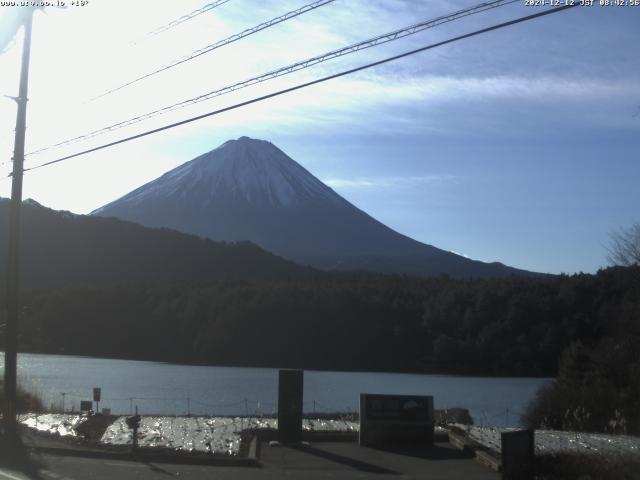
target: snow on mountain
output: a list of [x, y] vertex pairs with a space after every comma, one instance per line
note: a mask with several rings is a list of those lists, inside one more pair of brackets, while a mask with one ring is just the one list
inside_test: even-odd
[[489, 264], [471, 260], [417, 241], [393, 231], [344, 199], [270, 142], [243, 137], [230, 141], [170, 171], [119, 199], [94, 211], [94, 215], [115, 217], [153, 227], [166, 227], [216, 240], [231, 241], [249, 240], [274, 253], [299, 262], [327, 269], [367, 269], [384, 272], [432, 275], [445, 273], [454, 276], [500, 276], [519, 272], [497, 263]]
[[[180, 166], [113, 203], [136, 205], [162, 197], [184, 200], [198, 196], [206, 205], [217, 200], [231, 199], [262, 207], [266, 205], [279, 208], [291, 208], [297, 202], [304, 202], [314, 199], [319, 201], [336, 202], [336, 193], [269, 142], [242, 137], [237, 140], [229, 140], [217, 148], [194, 159]], [[109, 210], [112, 203], [93, 212], [96, 215]]]

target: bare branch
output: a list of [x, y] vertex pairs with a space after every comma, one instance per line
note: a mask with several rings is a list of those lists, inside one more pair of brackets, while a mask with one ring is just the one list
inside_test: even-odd
[[611, 233], [609, 245], [607, 247], [608, 254], [607, 259], [611, 264], [623, 266], [640, 265], [640, 223], [636, 223], [627, 228], [622, 228]]

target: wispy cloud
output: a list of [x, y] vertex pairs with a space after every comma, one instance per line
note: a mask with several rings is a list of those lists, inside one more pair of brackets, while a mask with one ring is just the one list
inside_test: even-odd
[[[221, 127], [244, 127], [248, 124], [301, 133], [312, 129], [330, 134], [336, 131], [356, 128], [360, 132], [394, 134], [416, 133], [446, 135], [484, 131], [496, 124], [495, 131], [502, 132], [512, 119], [500, 120], [514, 108], [526, 110], [531, 117], [553, 111], [556, 120], [570, 124], [580, 121], [582, 125], [629, 124], [633, 119], [628, 115], [622, 119], [617, 111], [635, 97], [636, 83], [631, 80], [621, 80], [615, 83], [597, 79], [573, 79], [554, 77], [525, 78], [516, 76], [472, 77], [429, 76], [409, 78], [390, 78], [373, 74], [359, 77], [346, 78], [280, 97], [277, 103], [267, 102], [256, 104], [241, 110], [229, 112], [222, 116]], [[266, 94], [273, 90], [274, 86], [261, 85], [251, 94]], [[312, 79], [312, 74], [301, 75], [300, 81]], [[221, 99], [219, 105], [224, 107], [228, 99]], [[473, 131], [462, 127], [468, 124], [473, 125]], [[585, 119], [584, 110], [592, 112]]]
[[358, 78], [345, 79], [319, 90], [321, 94], [332, 95], [335, 103], [339, 99], [348, 104], [361, 105], [366, 98], [366, 104], [379, 103], [426, 101], [461, 101], [488, 99], [533, 99], [541, 101], [555, 102], [559, 99], [566, 100], [596, 100], [616, 98], [628, 98], [634, 95], [637, 89], [637, 83], [632, 79], [621, 80], [614, 82], [598, 79], [580, 79], [548, 76], [544, 77], [530, 78], [508, 75], [489, 77], [458, 77], [431, 75], [411, 78], [390, 78], [378, 75], [368, 75]]
[[333, 188], [349, 190], [364, 189], [391, 189], [398, 188], [417, 187], [429, 184], [438, 184], [455, 182], [456, 177], [451, 175], [422, 175], [420, 176], [406, 176], [384, 177], [369, 177], [347, 178], [331, 178], [323, 179], [323, 182]]

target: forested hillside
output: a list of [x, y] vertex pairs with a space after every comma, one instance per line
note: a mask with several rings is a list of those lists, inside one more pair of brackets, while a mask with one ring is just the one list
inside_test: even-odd
[[[121, 220], [80, 215], [52, 210], [31, 202], [25, 202], [22, 211], [21, 254], [21, 279], [24, 289], [47, 288], [76, 285], [89, 286], [105, 286], [124, 282], [147, 281], [208, 281], [231, 278], [286, 279], [300, 279], [319, 274], [308, 268], [301, 267], [263, 250], [249, 242], [230, 243], [216, 242], [166, 229], [147, 228]], [[7, 236], [9, 201], [0, 199], [0, 264], [5, 264], [7, 249]], [[0, 275], [0, 289], [4, 284], [7, 275]]]
[[587, 350], [607, 337], [620, 337], [638, 324], [640, 268], [612, 268], [590, 275], [462, 281], [445, 278], [426, 279], [370, 274], [333, 274], [303, 281], [236, 280], [189, 284], [132, 284], [106, 288], [66, 288], [25, 294], [21, 341], [23, 348], [33, 351], [107, 356], [230, 365], [281, 366], [324, 369], [411, 371], [495, 375], [556, 375], [559, 356], [569, 345], [579, 340]]

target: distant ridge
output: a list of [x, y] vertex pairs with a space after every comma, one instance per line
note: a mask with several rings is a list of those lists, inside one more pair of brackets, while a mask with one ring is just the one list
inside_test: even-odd
[[92, 212], [95, 216], [114, 217], [153, 227], [166, 227], [216, 240], [231, 241], [249, 240], [276, 254], [303, 264], [330, 270], [362, 270], [428, 276], [445, 274], [455, 277], [495, 277], [533, 273], [512, 268], [497, 262], [487, 263], [469, 259], [415, 240], [394, 231], [351, 204], [268, 141], [241, 137], [236, 140], [229, 140], [218, 147], [170, 171], [124, 196]]
[[[271, 254], [248, 242], [236, 243], [220, 243], [167, 229], [152, 229], [121, 220], [101, 218], [51, 210], [31, 200], [24, 200], [22, 212], [21, 260], [21, 283], [25, 289], [59, 288], [69, 286], [103, 286], [127, 282], [193, 282], [226, 279], [303, 279], [316, 274], [310, 269], [302, 267]], [[0, 199], [0, 264], [6, 265], [9, 200]], [[0, 288], [5, 285], [6, 275], [1, 275]]]

